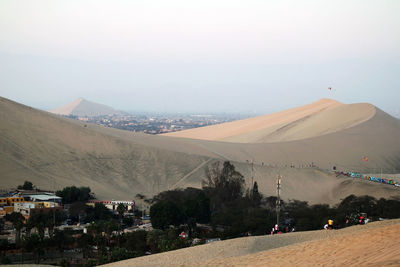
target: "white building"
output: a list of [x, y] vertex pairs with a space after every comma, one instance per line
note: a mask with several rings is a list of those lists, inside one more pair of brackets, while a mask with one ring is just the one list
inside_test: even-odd
[[88, 204], [93, 206], [97, 203], [101, 203], [105, 205], [108, 209], [115, 211], [116, 211], [117, 208], [119, 204], [123, 204], [128, 212], [128, 210], [133, 210], [135, 206], [135, 202], [134, 201], [116, 200], [90, 200], [89, 199]]

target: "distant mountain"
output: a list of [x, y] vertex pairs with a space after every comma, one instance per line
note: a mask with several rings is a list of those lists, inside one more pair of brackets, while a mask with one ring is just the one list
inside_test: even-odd
[[86, 116], [89, 117], [105, 115], [110, 115], [119, 114], [121, 115], [126, 113], [116, 110], [111, 107], [86, 100], [82, 98], [79, 98], [74, 101], [68, 104], [53, 110], [50, 110], [51, 113], [62, 115]]

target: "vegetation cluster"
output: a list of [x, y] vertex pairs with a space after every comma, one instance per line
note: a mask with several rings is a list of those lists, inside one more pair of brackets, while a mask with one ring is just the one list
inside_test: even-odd
[[[10, 244], [4, 239], [0, 240], [1, 263], [22, 263], [28, 259], [37, 263], [52, 256], [57, 257], [59, 265], [67, 266], [71, 263], [76, 266], [92, 266], [150, 254], [168, 251], [203, 243], [212, 238], [226, 239], [251, 235], [261, 235], [270, 234], [272, 228], [276, 223], [276, 208], [277, 198], [273, 196], [263, 196], [258, 190], [257, 182], [250, 188], [245, 188], [244, 178], [230, 162], [217, 162], [208, 167], [201, 189], [192, 188], [180, 189], [162, 192], [153, 198], [150, 213], [153, 230], [145, 231], [137, 228], [133, 231], [123, 231], [141, 221], [142, 212], [138, 209], [129, 214], [121, 203], [113, 213], [101, 203], [97, 203], [93, 206], [88, 206], [85, 202], [91, 197], [90, 188], [67, 187], [57, 193], [69, 208], [68, 214], [60, 211], [34, 214], [27, 220], [19, 213], [8, 214], [0, 223], [1, 232], [6, 221], [12, 224], [16, 232], [16, 244]], [[400, 218], [400, 199], [376, 199], [370, 196], [358, 196], [350, 195], [333, 207], [323, 204], [310, 205], [306, 202], [297, 200], [281, 201], [280, 231], [284, 232], [291, 231], [302, 231], [322, 229], [329, 220], [333, 220], [337, 229], [359, 223], [359, 217], [366, 214], [369, 219], [374, 220]], [[71, 227], [58, 227], [67, 222], [71, 224], [88, 224], [86, 232], [78, 231]], [[21, 256], [12, 258], [5, 251], [19, 251]]]
[[[202, 189], [189, 188], [182, 190], [176, 190], [163, 192], [156, 196], [150, 211], [151, 219], [154, 228], [165, 229], [184, 225], [193, 237], [204, 238], [204, 231], [195, 225], [202, 224], [210, 224], [212, 230], [208, 232], [208, 236], [214, 236], [224, 239], [250, 235], [259, 235], [268, 234], [277, 221], [276, 214], [277, 197], [273, 196], [264, 196], [258, 192], [258, 184], [255, 181], [252, 188], [244, 189], [244, 178], [229, 161], [222, 163], [216, 162], [207, 169]], [[378, 200], [370, 196], [360, 196], [350, 195], [333, 207], [326, 204], [309, 205], [308, 202], [296, 200], [281, 201], [280, 214], [280, 228], [283, 232], [288, 231], [302, 231], [322, 229], [329, 220], [333, 220], [336, 228], [340, 228], [357, 224], [361, 215], [366, 214], [372, 220], [400, 218], [400, 199], [393, 199], [387, 200], [382, 198]]]

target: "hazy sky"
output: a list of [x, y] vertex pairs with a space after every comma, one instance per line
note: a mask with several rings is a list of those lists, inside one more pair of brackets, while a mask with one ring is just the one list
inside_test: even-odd
[[0, 95], [25, 104], [44, 109], [55, 108], [81, 97], [119, 109], [170, 112], [249, 112], [266, 113], [309, 103], [325, 97], [332, 98], [346, 103], [369, 102], [389, 112], [400, 112], [400, 1], [396, 0], [291, 1], [184, 0], [94, 0], [36, 1], [0, 0]]

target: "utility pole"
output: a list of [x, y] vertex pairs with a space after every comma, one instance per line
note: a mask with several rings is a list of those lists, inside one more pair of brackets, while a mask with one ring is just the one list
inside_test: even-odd
[[252, 193], [254, 186], [254, 160], [252, 160], [251, 165], [252, 168], [251, 173], [251, 188], [250, 186], [251, 192], [251, 196], [253, 192]]
[[281, 203], [280, 198], [281, 182], [282, 176], [280, 175], [278, 175], [277, 180], [277, 197], [276, 206], [277, 222], [278, 227], [279, 225], [280, 208]]
[[55, 198], [56, 194], [55, 183], [55, 178], [53, 178], [53, 188], [54, 192], [53, 201], [53, 232], [55, 228], [55, 223], [56, 225], [55, 220], [56, 222], [55, 215]]

